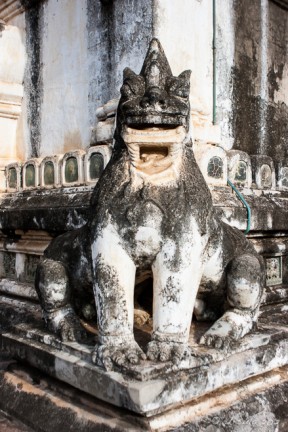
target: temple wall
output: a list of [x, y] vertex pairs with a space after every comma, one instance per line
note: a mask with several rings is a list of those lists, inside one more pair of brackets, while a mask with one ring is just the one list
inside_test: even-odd
[[[215, 374], [204, 365], [203, 374], [183, 375], [179, 393], [201, 388], [202, 395], [220, 385], [237, 382], [246, 377], [287, 364], [287, 339], [283, 345], [279, 336], [287, 322], [288, 296], [288, 152], [287, 148], [288, 132], [288, 0], [3, 0], [0, 8], [0, 53], [0, 304], [0, 323], [6, 331], [11, 326], [14, 330], [23, 320], [30, 325], [41, 321], [38, 297], [34, 287], [36, 269], [47, 247], [54, 238], [71, 230], [71, 248], [77, 249], [77, 228], [82, 228], [93, 215], [90, 203], [94, 188], [111, 157], [116, 113], [124, 68], [128, 66], [139, 74], [150, 40], [155, 36], [160, 40], [174, 75], [191, 68], [191, 129], [195, 157], [211, 193], [214, 212], [222, 221], [243, 231], [266, 263], [261, 270], [265, 286], [261, 302], [262, 323], [269, 324], [270, 306], [274, 307], [278, 332], [257, 336], [246, 345], [247, 353], [239, 352], [240, 368], [237, 357], [229, 364], [224, 357], [215, 357]], [[72, 385], [83, 379], [71, 360], [65, 364], [60, 360], [55, 377]], [[93, 393], [96, 381], [87, 375], [88, 393], [97, 397], [108, 390], [108, 402], [119, 397], [100, 376], [101, 386]], [[188, 207], [186, 196], [185, 205], [177, 207], [183, 188], [178, 188], [170, 206], [184, 228], [184, 214]], [[204, 242], [208, 232], [201, 221], [188, 245]], [[131, 392], [132, 402], [149, 400], [152, 386], [148, 386], [143, 394], [134, 391], [138, 384]], [[211, 269], [216, 273], [224, 247], [219, 247], [216, 258], [211, 258]], [[85, 234], [80, 256], [83, 263], [86, 259], [84, 252], [90, 251], [90, 240]], [[121, 201], [114, 201], [113, 208], [121, 209], [119, 220], [129, 216], [130, 208], [123, 210]], [[37, 353], [34, 366], [52, 369], [45, 357], [39, 361]], [[149, 188], [143, 188], [139, 195], [149, 205]], [[111, 257], [120, 244], [111, 242], [108, 236], [107, 250], [111, 247]], [[198, 286], [200, 275], [194, 271], [190, 283]], [[68, 239], [63, 250], [59, 248], [59, 256], [63, 257], [70, 246]], [[205, 206], [205, 196], [195, 198], [196, 205]], [[19, 328], [15, 334], [20, 340], [20, 359], [23, 331]], [[129, 200], [129, 186], [125, 185], [123, 202]], [[147, 222], [153, 226], [157, 223], [157, 211]], [[155, 135], [162, 146], [162, 135], [156, 133], [151, 139], [154, 148]], [[127, 384], [119, 382], [125, 401]], [[200, 253], [194, 268], [202, 268]], [[139, 222], [142, 216], [139, 211], [133, 218]], [[165, 156], [174, 157], [167, 146]], [[250, 347], [256, 354], [252, 364]], [[116, 188], [107, 181], [107, 190]], [[219, 359], [224, 361], [224, 368], [219, 366]], [[211, 387], [201, 387], [206, 380]], [[75, 276], [80, 268], [75, 264]], [[119, 289], [114, 279], [112, 285]]]
[[39, 155], [44, 156], [51, 154], [61, 153], [78, 148], [83, 148], [89, 145], [90, 134], [88, 110], [89, 75], [88, 64], [88, 37], [86, 29], [87, 22], [86, 1], [80, 2], [76, 0], [66, 0], [59, 2], [51, 0], [43, 5], [43, 27], [40, 36], [42, 40], [42, 88], [40, 142]]
[[[217, 0], [215, 15], [216, 48], [215, 81], [213, 77], [213, 3], [209, 0], [180, 0], [173, 6], [165, 0], [143, 1], [121, 0], [116, 2], [95, 0], [33, 1], [33, 7], [24, 11], [25, 2], [15, 1], [14, 12], [6, 15], [0, 11], [6, 20], [6, 26], [2, 28], [0, 44], [3, 53], [0, 77], [2, 100], [10, 92], [14, 111], [13, 118], [0, 115], [1, 139], [1, 158], [8, 161], [48, 155], [89, 146], [97, 120], [95, 113], [97, 108], [111, 99], [118, 97], [123, 68], [127, 66], [139, 73], [139, 63], [152, 36], [158, 37], [163, 45], [175, 75], [186, 69], [192, 69], [191, 88], [191, 104], [194, 129], [194, 138], [218, 145], [227, 150], [234, 148], [253, 154], [264, 154], [274, 157], [277, 149], [276, 163], [286, 157], [287, 125], [287, 89], [288, 85], [287, 52], [287, 11], [271, 0], [252, 2], [225, 0]], [[213, 84], [217, 99], [215, 104], [216, 126], [212, 126], [213, 108]]]
[[[33, 243], [35, 235], [42, 246], [35, 255], [40, 256], [53, 235], [85, 225], [92, 190], [110, 157], [115, 117], [123, 71], [127, 65], [138, 74], [149, 42], [153, 36], [159, 38], [175, 75], [186, 69], [192, 69], [190, 102], [194, 151], [199, 166], [212, 192], [215, 207], [225, 221], [243, 230], [250, 226], [253, 235], [263, 237], [269, 232], [278, 232], [286, 236], [288, 176], [287, 143], [287, 25], [288, 15], [285, 0], [261, 0], [247, 3], [243, 0], [217, 0], [215, 10], [211, 0], [119, 0], [115, 1], [85, 0], [34, 0], [30, 2], [12, 0], [7, 8], [0, 7], [1, 30], [0, 45], [0, 128], [0, 188], [1, 192], [0, 224], [5, 244], [7, 230], [20, 236], [28, 230], [28, 241]], [[247, 210], [227, 185], [227, 179], [236, 184], [251, 207], [251, 219], [248, 224]], [[78, 177], [66, 177], [70, 160]], [[260, 242], [258, 246], [261, 253], [272, 254], [271, 250]], [[54, 177], [45, 176], [45, 168], [54, 169]], [[216, 36], [215, 44], [216, 62], [213, 61], [213, 31]], [[288, 257], [288, 244], [285, 239], [282, 254]], [[18, 244], [11, 252], [23, 253]], [[37, 232], [46, 232], [39, 241]], [[34, 172], [34, 178], [28, 178], [29, 170]], [[18, 161], [5, 172], [4, 167]], [[27, 254], [34, 250], [33, 244]], [[92, 166], [93, 159], [98, 165]]]

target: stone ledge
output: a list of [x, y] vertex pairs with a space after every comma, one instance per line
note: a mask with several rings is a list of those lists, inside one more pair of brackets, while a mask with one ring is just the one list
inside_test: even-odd
[[[113, 432], [175, 431], [188, 432], [218, 432], [220, 427], [222, 432], [229, 432], [233, 430], [276, 431], [286, 431], [288, 427], [287, 411], [288, 393], [288, 370], [287, 366], [248, 379], [241, 383], [222, 389], [221, 393], [216, 391], [165, 413], [147, 418], [142, 418], [134, 414], [108, 405], [87, 395], [32, 368], [16, 363], [5, 361], [5, 367], [0, 368], [0, 408], [14, 417], [36, 429], [45, 432], [76, 430], [88, 432], [104, 431]], [[263, 429], [263, 422], [267, 425]]]
[[[259, 331], [253, 333], [247, 336], [228, 353], [210, 348], [200, 347], [198, 341], [208, 325], [200, 322], [192, 326], [190, 344], [195, 354], [188, 362], [184, 361], [175, 368], [170, 362], [164, 363], [156, 363], [149, 361], [145, 361], [140, 365], [112, 372], [107, 372], [91, 363], [91, 355], [95, 342], [92, 338], [88, 345], [72, 343], [62, 343], [53, 335], [46, 332], [42, 327], [41, 321], [36, 316], [40, 307], [35, 304], [35, 319], [34, 324], [23, 324], [28, 321], [26, 316], [22, 313], [22, 319], [17, 320], [18, 325], [13, 323], [7, 331], [2, 330], [1, 341], [2, 351], [13, 357], [26, 362], [45, 373], [90, 395], [109, 403], [148, 417], [158, 414], [208, 394], [213, 391], [222, 389], [226, 386], [242, 381], [250, 377], [265, 373], [288, 363], [288, 327], [282, 323], [278, 326], [276, 318], [273, 324], [260, 325]], [[145, 346], [150, 336], [148, 331], [144, 328], [140, 331], [135, 331], [136, 338], [141, 347]], [[17, 313], [17, 305], [15, 300], [13, 305], [5, 304], [2, 297], [1, 306], [2, 319], [6, 320], [4, 311], [7, 307], [7, 317], [12, 306], [15, 316]]]
[[[88, 216], [90, 199], [94, 188], [90, 186], [78, 186], [80, 187], [60, 188], [48, 190], [34, 189], [36, 190], [0, 194], [0, 229], [7, 229], [40, 230], [58, 232], [79, 228], [85, 224]], [[288, 202], [288, 192], [247, 190], [240, 190], [251, 208], [251, 231], [287, 231]], [[247, 224], [247, 212], [245, 208], [229, 187], [213, 187], [211, 192], [214, 206], [222, 219], [231, 225], [245, 231]]]

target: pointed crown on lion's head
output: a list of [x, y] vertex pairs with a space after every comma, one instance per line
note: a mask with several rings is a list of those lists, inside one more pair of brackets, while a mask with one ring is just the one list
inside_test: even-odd
[[123, 83], [120, 90], [121, 94], [117, 112], [117, 121], [115, 138], [122, 140], [121, 133], [125, 125], [128, 128], [143, 130], [149, 128], [175, 129], [183, 125], [188, 135], [190, 110], [189, 99], [191, 70], [185, 70], [177, 77], [173, 75], [164, 51], [159, 41], [155, 37], [150, 43], [141, 71], [139, 75], [135, 73], [128, 67], [123, 70]]

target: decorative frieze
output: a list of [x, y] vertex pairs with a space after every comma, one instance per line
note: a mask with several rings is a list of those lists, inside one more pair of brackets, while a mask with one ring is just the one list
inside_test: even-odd
[[64, 186], [75, 186], [79, 185], [84, 184], [84, 178], [83, 163], [85, 152], [82, 150], [77, 150], [75, 151], [67, 152], [63, 157], [60, 164], [61, 180], [61, 184]]
[[277, 185], [280, 190], [288, 190], [288, 159], [284, 159], [277, 164], [276, 174], [277, 180]]
[[[52, 238], [46, 232], [40, 231], [29, 231], [25, 233], [19, 230], [15, 231], [16, 236], [15, 240], [6, 238], [8, 237], [0, 235], [0, 279], [19, 281], [19, 283], [30, 283], [34, 284], [36, 268], [43, 253], [49, 244]], [[0, 283], [0, 292], [2, 286]]]
[[5, 167], [6, 188], [7, 192], [14, 192], [39, 188], [50, 189], [52, 188], [78, 186], [83, 185], [91, 186], [95, 185], [111, 157], [111, 148], [107, 145], [99, 145], [91, 147], [85, 152], [84, 150], [77, 150], [69, 152], [63, 155], [46, 156], [45, 158], [33, 158], [26, 161], [22, 167], [21, 163], [11, 163]]

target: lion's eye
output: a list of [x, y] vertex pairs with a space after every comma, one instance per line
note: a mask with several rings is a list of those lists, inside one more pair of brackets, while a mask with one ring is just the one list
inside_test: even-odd
[[139, 96], [143, 96], [143, 95], [145, 91], [145, 84], [143, 79], [144, 78], [133, 73], [133, 76], [128, 76], [124, 78], [123, 84], [120, 90], [122, 97], [126, 98], [126, 99], [135, 97]]
[[122, 96], [127, 98], [133, 96], [131, 95], [135, 95], [135, 92], [131, 86], [128, 82], [128, 80], [124, 82], [120, 90]]
[[167, 83], [167, 91], [172, 95], [178, 96], [184, 98], [188, 98], [189, 96], [190, 85], [187, 81], [181, 78], [174, 77], [170, 79], [169, 79]]

